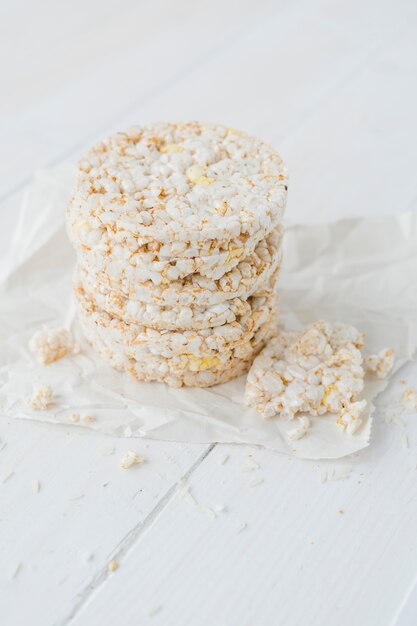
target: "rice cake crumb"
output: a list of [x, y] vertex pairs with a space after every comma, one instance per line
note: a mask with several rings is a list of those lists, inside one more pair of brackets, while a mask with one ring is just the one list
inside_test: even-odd
[[366, 370], [375, 375], [380, 379], [386, 378], [391, 372], [393, 368], [394, 364], [394, 348], [385, 348], [378, 353], [368, 356], [365, 361]]
[[346, 466], [335, 466], [335, 467], [323, 470], [320, 475], [320, 481], [323, 483], [329, 481], [333, 481], [342, 480], [349, 477], [352, 471], [352, 467]]
[[136, 453], [137, 452], [131, 451], [127, 451], [123, 456], [120, 462], [120, 467], [123, 469], [128, 469], [136, 465], [142, 464], [145, 460]]
[[117, 561], [113, 559], [109, 564], [108, 567], [109, 571], [113, 572], [117, 570], [119, 566], [118, 562]]
[[29, 349], [36, 354], [37, 359], [40, 363], [47, 364], [51, 363], [63, 357], [74, 349], [74, 343], [70, 332], [64, 328], [57, 328], [55, 329], [43, 329], [35, 333], [29, 343]]
[[28, 402], [32, 409], [37, 410], [47, 410], [53, 402], [54, 395], [53, 390], [50, 386], [46, 385], [42, 385], [37, 388], [32, 397]]
[[404, 405], [408, 408], [413, 411], [417, 410], [417, 393], [410, 388], [409, 388], [404, 391], [404, 392], [402, 396], [402, 401]]
[[301, 439], [307, 432], [310, 426], [310, 420], [305, 416], [303, 416], [298, 419], [299, 423], [299, 426], [286, 432], [289, 440], [293, 441]]
[[258, 486], [264, 482], [264, 478], [260, 477], [256, 477], [249, 482], [249, 487], [253, 488], [254, 487]]
[[235, 529], [235, 533], [238, 534], [239, 534], [244, 531], [247, 527], [248, 526], [246, 522], [241, 522], [237, 528]]
[[358, 430], [362, 423], [361, 416], [368, 403], [364, 400], [360, 400], [362, 401], [351, 402], [347, 407], [343, 407], [339, 415], [337, 422], [338, 425], [345, 429], [348, 434], [354, 434]]

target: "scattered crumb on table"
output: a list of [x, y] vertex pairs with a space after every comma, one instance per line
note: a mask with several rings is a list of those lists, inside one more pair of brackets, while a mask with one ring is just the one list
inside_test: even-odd
[[117, 561], [113, 559], [109, 564], [108, 567], [109, 571], [113, 572], [117, 570], [119, 566], [118, 562]]
[[120, 463], [120, 467], [123, 469], [128, 469], [132, 467], [143, 463], [144, 459], [137, 454], [136, 452], [132, 451], [127, 451], [122, 457]]
[[248, 524], [246, 522], [242, 522], [236, 527], [235, 532], [236, 534], [240, 534], [242, 532], [247, 528]]
[[255, 487], [263, 483], [264, 482], [264, 478], [260, 477], [259, 477], [252, 479], [249, 483], [249, 487]]
[[352, 467], [343, 466], [345, 467], [335, 467], [323, 470], [320, 475], [320, 481], [323, 483], [329, 481], [333, 481], [342, 480], [346, 478], [350, 475], [352, 471]]
[[226, 512], [227, 511], [227, 507], [225, 505], [221, 504], [217, 504], [213, 506], [213, 511], [216, 513], [222, 512]]
[[409, 388], [404, 391], [404, 392], [402, 396], [402, 401], [405, 406], [409, 409], [413, 411], [417, 410], [417, 394], [413, 389]]
[[70, 333], [66, 328], [56, 328], [54, 329], [43, 329], [36, 332], [31, 339], [29, 343], [29, 347], [30, 351], [36, 354], [38, 362], [46, 365], [58, 360], [70, 352], [74, 350], [74, 342]]
[[52, 405], [54, 395], [53, 390], [50, 386], [46, 385], [42, 385], [36, 389], [33, 395], [29, 400], [28, 403], [31, 408], [35, 410], [46, 410]]

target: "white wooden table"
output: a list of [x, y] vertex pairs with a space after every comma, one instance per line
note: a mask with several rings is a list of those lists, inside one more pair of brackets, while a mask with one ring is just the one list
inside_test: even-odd
[[[377, 412], [371, 447], [347, 462], [354, 468], [347, 480], [321, 483], [322, 464], [301, 461], [250, 447], [193, 445], [117, 440], [74, 427], [68, 428], [0, 418], [0, 438], [7, 444], [0, 452], [0, 619], [3, 626], [141, 626], [147, 624], [174, 626], [414, 626], [417, 622], [417, 471], [417, 427], [410, 415], [405, 426], [411, 448], [403, 449], [400, 426], [385, 423]], [[287, 162], [292, 177], [287, 217], [293, 221], [333, 220], [345, 216], [399, 212], [417, 206], [417, 5], [414, 0], [275, 0], [199, 0], [75, 0], [71, 2], [4, 0], [0, 3], [0, 250], [6, 255], [24, 191], [36, 169], [74, 158], [97, 138], [130, 125], [160, 119], [217, 121], [258, 134], [277, 146]], [[127, 449], [134, 449], [148, 459], [145, 465], [125, 473], [118, 468], [119, 459]], [[417, 388], [417, 367], [410, 364], [401, 375]], [[250, 473], [242, 471], [251, 454], [261, 468]], [[103, 445], [115, 447], [114, 455], [103, 456]], [[206, 508], [227, 507], [213, 518]], [[191, 497], [178, 487], [179, 479], [189, 486]], [[107, 566], [114, 558], [120, 566], [112, 573]], [[265, 480], [254, 488], [249, 485], [256, 476]], [[34, 493], [33, 481], [40, 481], [40, 493]]]

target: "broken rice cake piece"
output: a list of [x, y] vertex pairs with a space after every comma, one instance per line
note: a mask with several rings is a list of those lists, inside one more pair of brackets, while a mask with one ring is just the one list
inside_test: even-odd
[[53, 329], [43, 329], [35, 333], [29, 343], [29, 349], [36, 354], [37, 360], [44, 364], [49, 364], [63, 357], [74, 349], [74, 344], [70, 332], [64, 328], [57, 328]]
[[53, 402], [53, 391], [51, 387], [47, 385], [42, 385], [36, 389], [32, 397], [28, 402], [32, 409], [37, 410], [47, 410]]
[[386, 378], [391, 372], [393, 368], [394, 364], [394, 348], [385, 348], [377, 354], [371, 355], [367, 357], [365, 363], [367, 371], [377, 376], [377, 378], [382, 379]]
[[363, 335], [353, 327], [340, 323], [331, 324], [324, 321], [318, 321], [299, 332], [280, 332], [256, 358], [248, 375], [245, 396], [246, 403], [254, 407], [266, 418], [277, 416], [292, 419], [302, 413], [317, 416], [330, 412], [337, 415], [337, 423], [351, 433], [355, 432], [361, 423], [361, 415], [366, 405], [366, 400], [357, 401], [364, 384], [364, 373], [361, 349], [363, 345]]

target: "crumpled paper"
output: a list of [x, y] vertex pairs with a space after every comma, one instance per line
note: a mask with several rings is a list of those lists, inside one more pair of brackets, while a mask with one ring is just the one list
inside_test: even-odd
[[[243, 404], [245, 377], [210, 389], [172, 389], [160, 383], [139, 383], [114, 370], [98, 357], [83, 338], [77, 323], [71, 289], [71, 280], [75, 259], [65, 231], [64, 214], [73, 181], [74, 167], [68, 165], [39, 173], [26, 196], [20, 221], [14, 236], [13, 254], [2, 267], [3, 278], [0, 284], [0, 409], [7, 416], [69, 424], [71, 414], [95, 415], [95, 422], [82, 425], [113, 435], [199, 443], [224, 442], [256, 444], [303, 458], [335, 458], [347, 455], [367, 446], [370, 440], [372, 401], [388, 382], [368, 377], [364, 395], [370, 406], [362, 427], [353, 437], [343, 433], [330, 415], [312, 419], [312, 427], [304, 438], [290, 443], [286, 434], [295, 424], [281, 419], [265, 420]], [[284, 245], [284, 262], [279, 284], [281, 319], [285, 328], [296, 328], [321, 318], [353, 324], [366, 333], [366, 353], [374, 353], [387, 346], [395, 348], [396, 370], [412, 357], [417, 345], [417, 214], [409, 212], [396, 217], [345, 220], [326, 225], [287, 225]], [[69, 326], [81, 345], [81, 352], [46, 366], [38, 364], [27, 348], [30, 338], [41, 327]], [[57, 401], [49, 411], [33, 411], [26, 402], [41, 383], [53, 386]]]

